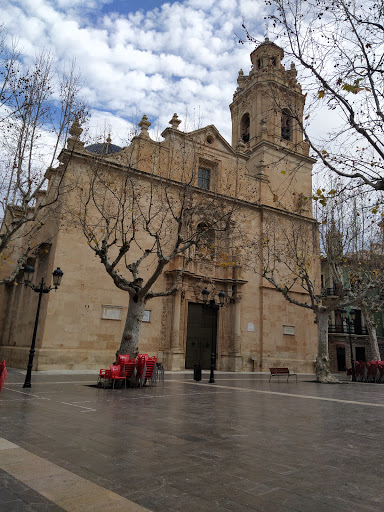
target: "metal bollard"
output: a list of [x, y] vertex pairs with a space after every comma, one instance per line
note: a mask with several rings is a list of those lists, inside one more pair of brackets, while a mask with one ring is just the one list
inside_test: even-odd
[[196, 381], [200, 381], [202, 376], [201, 366], [199, 365], [194, 365], [194, 380]]

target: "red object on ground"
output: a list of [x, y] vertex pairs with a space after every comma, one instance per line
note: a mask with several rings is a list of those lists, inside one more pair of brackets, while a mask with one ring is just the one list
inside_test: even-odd
[[118, 380], [124, 381], [124, 385], [126, 386], [126, 375], [124, 369], [122, 372], [120, 365], [110, 365], [111, 376], [110, 377], [112, 381], [112, 386], [114, 390], [115, 381]]
[[2, 388], [8, 374], [7, 373], [6, 367], [5, 364], [5, 360], [3, 360], [3, 361], [0, 365], [0, 392]]

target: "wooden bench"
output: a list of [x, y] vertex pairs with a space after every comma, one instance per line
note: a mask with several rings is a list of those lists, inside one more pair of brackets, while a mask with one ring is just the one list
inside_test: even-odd
[[287, 383], [288, 381], [290, 376], [295, 376], [296, 378], [296, 383], [297, 381], [297, 375], [295, 372], [291, 372], [288, 368], [270, 368], [270, 374], [269, 383], [271, 379], [271, 378], [275, 376], [277, 376], [279, 381], [279, 377], [282, 376], [287, 376]]

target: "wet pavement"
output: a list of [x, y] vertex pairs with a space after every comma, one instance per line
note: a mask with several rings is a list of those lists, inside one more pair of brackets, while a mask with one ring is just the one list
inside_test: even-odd
[[313, 382], [313, 376], [300, 375], [298, 382], [273, 379], [270, 384], [266, 374], [215, 373], [215, 384], [208, 384], [208, 372], [203, 372], [203, 380], [195, 383], [192, 373], [166, 373], [165, 383], [152, 388], [103, 390], [94, 386], [97, 375], [33, 373], [31, 389], [23, 389], [24, 371], [11, 370], [0, 396], [0, 512], [77, 512], [163, 511], [202, 512], [225, 511], [240, 512], [334, 512], [338, 511], [377, 512], [384, 510], [384, 385], [345, 382], [333, 385], [321, 385]]

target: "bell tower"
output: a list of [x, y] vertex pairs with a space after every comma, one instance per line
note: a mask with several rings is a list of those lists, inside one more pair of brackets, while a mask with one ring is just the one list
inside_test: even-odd
[[302, 135], [295, 118], [301, 119], [303, 113], [305, 98], [301, 91], [301, 87], [296, 78], [297, 72], [293, 63], [288, 71], [281, 63], [284, 56], [284, 50], [267, 38], [250, 55], [252, 68], [248, 76], [240, 69], [238, 77], [238, 86], [234, 94], [233, 101], [230, 106], [232, 121], [232, 147], [236, 146], [240, 140], [245, 143], [251, 151], [260, 140], [265, 139], [278, 144], [282, 141], [287, 141], [297, 146], [303, 140]]
[[[248, 156], [247, 168], [250, 175], [256, 176], [262, 174], [270, 184], [269, 189], [274, 192], [274, 197], [281, 195], [277, 190], [283, 188], [282, 175], [293, 173], [295, 169], [305, 174], [305, 182], [290, 191], [292, 196], [302, 195], [309, 197], [311, 193], [311, 168], [314, 160], [309, 157], [309, 145], [303, 139], [303, 135], [298, 121], [302, 122], [305, 100], [301, 87], [297, 80], [297, 73], [293, 62], [288, 70], [282, 63], [284, 50], [267, 38], [250, 55], [252, 67], [248, 76], [240, 69], [237, 81], [238, 85], [233, 97], [233, 101], [230, 106], [232, 122], [232, 146]], [[293, 209], [294, 197], [291, 197], [290, 204], [283, 207]], [[259, 200], [270, 202], [265, 193]], [[284, 155], [290, 157], [282, 159]]]

